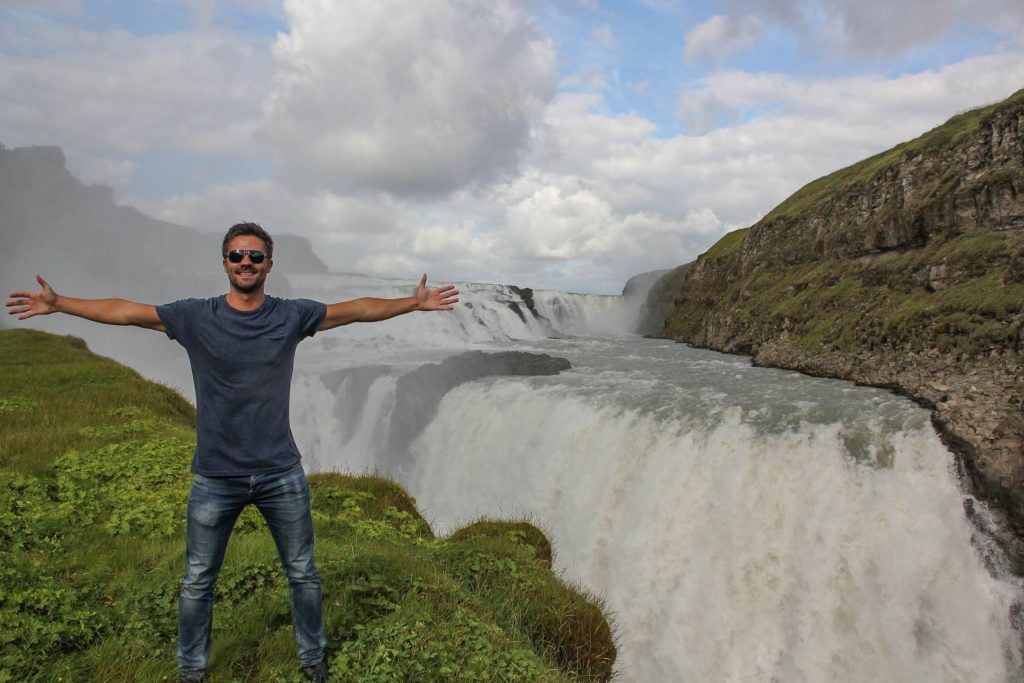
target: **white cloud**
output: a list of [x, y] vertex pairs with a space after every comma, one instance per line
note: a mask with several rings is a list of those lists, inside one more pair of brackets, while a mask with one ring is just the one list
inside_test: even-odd
[[680, 114], [691, 128], [700, 131], [723, 125], [734, 125], [753, 115], [761, 119], [792, 117], [851, 125], [858, 123], [866, 127], [866, 133], [889, 139], [895, 136], [897, 140], [920, 133], [956, 112], [1001, 99], [1012, 93], [1018, 83], [1024, 82], [1024, 53], [1005, 53], [971, 59], [940, 69], [890, 78], [879, 76], [862, 76], [834, 79], [805, 79], [774, 73], [729, 72], [708, 77], [700, 88], [682, 93], [680, 100]]
[[42, 24], [23, 40], [37, 45], [36, 54], [0, 54], [0, 91], [11, 94], [0, 109], [0, 130], [4, 131], [5, 145], [58, 144], [70, 150], [102, 149], [104, 154], [136, 155], [156, 148], [173, 148], [209, 153], [242, 151], [251, 146], [251, 135], [259, 123], [260, 76], [266, 56], [241, 36], [224, 33], [178, 33], [140, 37], [121, 32], [94, 33]]
[[827, 41], [833, 49], [837, 47], [859, 58], [878, 59], [898, 54], [917, 45], [925, 44], [939, 38], [953, 27], [957, 20], [955, 0], [906, 0], [880, 5], [877, 1], [855, 2], [848, 0], [823, 0], [822, 5], [825, 18], [824, 26], [819, 29], [819, 35]]
[[197, 26], [209, 28], [218, 16], [229, 16], [241, 10], [246, 13], [276, 17], [282, 14], [281, 3], [277, 0], [177, 0], [191, 9]]
[[[702, 182], [701, 186], [717, 198], [707, 202], [729, 221], [750, 220], [752, 210], [762, 214], [806, 182], [926, 132], [958, 112], [1004, 99], [1024, 80], [1024, 54], [1014, 53], [972, 59], [937, 70], [890, 79], [879, 76], [808, 80], [776, 74], [729, 73], [709, 77], [700, 89], [682, 95], [683, 118], [721, 124], [711, 132], [696, 138], [678, 138], [668, 145], [676, 155], [697, 154], [715, 183]], [[696, 140], [705, 142], [710, 157], [694, 150]], [[734, 192], [734, 201], [723, 195]]]
[[290, 1], [285, 2], [291, 29], [274, 44], [274, 75], [267, 99], [267, 133], [280, 177], [293, 184], [343, 190], [375, 188], [398, 194], [443, 193], [514, 170], [533, 121], [553, 92], [555, 81], [555, 49], [527, 14], [511, 2], [428, 0], [412, 3], [395, 0], [358, 0], [342, 3]]
[[682, 0], [641, 0], [641, 4], [653, 11], [670, 14], [677, 14], [683, 11], [683, 4]]
[[[1024, 82], [1024, 54], [972, 59], [952, 67], [894, 78], [862, 77], [810, 80], [771, 74], [724, 73], [710, 78], [687, 96], [691, 107], [715, 106], [735, 113], [731, 124], [701, 133], [659, 138], [655, 124], [639, 115], [607, 115], [602, 95], [591, 93], [562, 94], [553, 100], [536, 128], [520, 174], [489, 184], [470, 185], [447, 196], [355, 195], [291, 187], [275, 182], [219, 190], [176, 200], [177, 211], [160, 215], [189, 224], [215, 216], [221, 226], [247, 216], [311, 238], [332, 268], [406, 276], [425, 271], [444, 279], [508, 282], [544, 288], [615, 293], [631, 274], [689, 262], [727, 231], [749, 225], [806, 182], [922, 133], [956, 112], [1006, 97], [1014, 83]], [[741, 111], [768, 102], [748, 117]]]
[[607, 90], [611, 87], [609, 83], [604, 69], [601, 65], [593, 64], [583, 64], [575, 74], [563, 79], [559, 83], [559, 89], [563, 91], [568, 90]]
[[908, 0], [896, 2], [889, 0], [730, 0], [728, 18], [706, 28], [707, 42], [713, 45], [716, 24], [728, 25], [748, 17], [757, 17], [765, 23], [773, 23], [786, 27], [796, 39], [819, 55], [830, 52], [854, 56], [861, 59], [881, 60], [936, 41], [963, 27], [978, 28], [1008, 37], [1019, 46], [1024, 42], [1024, 3], [1014, 0]]
[[[88, 181], [127, 186], [149, 152], [165, 150], [195, 151], [198, 158], [275, 158], [274, 177], [207, 188], [157, 201], [124, 200], [160, 218], [217, 232], [240, 220], [258, 220], [273, 231], [305, 235], [332, 269], [409, 276], [425, 271], [443, 279], [498, 281], [578, 291], [615, 292], [630, 275], [691, 260], [729, 229], [748, 225], [804, 183], [925, 131], [958, 111], [1001, 99], [1024, 81], [1024, 55], [1011, 51], [905, 76], [802, 77], [737, 71], [715, 73], [678, 97], [688, 134], [666, 137], [643, 113], [609, 114], [619, 90], [608, 90], [604, 68], [580, 68], [573, 86], [583, 90], [553, 95], [556, 62], [551, 44], [519, 4], [427, 0], [421, 4], [291, 1], [285, 6], [293, 28], [267, 53], [259, 43], [213, 29], [140, 38], [117, 32], [95, 33], [44, 22], [0, 53], [0, 88], [20, 95], [0, 108], [0, 130], [7, 145], [50, 143], [64, 146], [73, 169]], [[723, 59], [757, 31], [727, 18], [717, 34], [691, 35], [694, 58]], [[736, 1], [734, 15], [794, 26], [807, 21], [810, 3]], [[1013, 6], [994, 0], [977, 11], [1008, 21], [1020, 14]], [[847, 8], [834, 26], [847, 50], [846, 22], [855, 10]], [[213, 0], [194, 0], [210, 12], [220, 11]]]
[[614, 116], [598, 113], [604, 102], [600, 94], [588, 93], [569, 93], [560, 95], [553, 100], [536, 130], [532, 159], [534, 165], [556, 172], [590, 174], [589, 166], [593, 162], [625, 146], [634, 145], [654, 136], [657, 130], [654, 124], [638, 114], [627, 114]]
[[713, 63], [720, 62], [732, 54], [744, 51], [753, 46], [762, 32], [763, 24], [761, 20], [751, 15], [744, 16], [716, 15], [693, 28], [687, 35], [683, 54], [690, 60], [701, 60]]
[[81, 0], [3, 0], [3, 5], [16, 10], [46, 13], [69, 16], [80, 13], [82, 9], [81, 4]]
[[302, 219], [310, 205], [309, 200], [291, 193], [274, 181], [267, 179], [241, 183], [214, 185], [205, 188], [199, 192], [178, 195], [154, 201], [130, 196], [124, 198], [125, 203], [135, 206], [149, 215], [170, 222], [193, 227], [205, 231], [222, 231], [239, 221], [254, 221], [263, 224], [272, 234], [276, 232], [296, 232], [291, 225], [306, 225]]
[[645, 79], [635, 82], [630, 82], [628, 85], [629, 89], [637, 96], [643, 96], [649, 91], [651, 83], [649, 79]]

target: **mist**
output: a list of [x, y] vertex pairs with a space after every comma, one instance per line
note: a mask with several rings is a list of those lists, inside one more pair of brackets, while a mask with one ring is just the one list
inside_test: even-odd
[[[63, 152], [57, 147], [0, 148], [0, 287], [4, 293], [39, 289], [35, 276], [39, 274], [61, 295], [85, 298], [122, 298], [156, 305], [183, 298], [216, 296], [228, 290], [220, 253], [222, 236], [230, 225], [212, 226], [206, 231], [154, 219], [131, 207], [116, 205], [110, 187], [83, 184], [69, 172]], [[184, 352], [163, 335], [137, 328], [120, 329], [58, 314], [18, 321], [12, 316], [4, 316], [3, 327], [30, 327], [58, 334], [70, 334], [84, 338], [91, 349], [142, 370], [146, 377], [174, 386], [187, 396], [193, 394]], [[286, 234], [275, 234], [274, 226], [265, 226], [275, 239], [275, 269], [268, 283], [268, 292], [278, 296], [291, 296], [290, 273], [324, 273], [327, 269], [304, 238]]]

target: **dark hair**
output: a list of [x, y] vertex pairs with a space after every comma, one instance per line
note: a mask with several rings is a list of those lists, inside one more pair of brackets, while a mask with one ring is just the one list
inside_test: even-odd
[[235, 237], [245, 235], [259, 237], [264, 243], [267, 257], [272, 259], [273, 253], [273, 240], [269, 234], [257, 223], [251, 222], [244, 222], [233, 225], [228, 230], [223, 239], [222, 246], [222, 258], [227, 258], [228, 243]]

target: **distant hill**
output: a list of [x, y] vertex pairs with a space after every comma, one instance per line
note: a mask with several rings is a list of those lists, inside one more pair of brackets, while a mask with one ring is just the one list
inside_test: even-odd
[[[132, 207], [115, 205], [110, 187], [84, 185], [68, 171], [62, 151], [58, 147], [0, 148], [0, 294], [36, 289], [35, 274], [41, 274], [62, 295], [99, 298], [117, 297], [155, 304], [187, 297], [210, 297], [228, 290], [219, 252], [223, 233], [213, 234], [150, 218]], [[160, 343], [153, 332], [137, 329], [114, 329], [67, 316], [49, 316], [18, 322], [4, 314], [3, 326], [20, 328], [31, 327], [61, 334], [71, 334], [85, 338], [92, 350], [116, 357], [145, 372], [148, 378], [170, 383], [190, 395], [188, 365], [176, 344]], [[273, 226], [266, 226], [275, 237], [274, 272], [268, 283], [268, 292], [280, 296], [291, 296], [288, 273], [319, 273], [327, 270], [305, 238], [275, 233]]]
[[1024, 89], [1001, 103], [964, 113], [916, 139], [808, 184], [753, 226], [730, 233], [697, 259], [681, 284], [664, 293], [676, 302], [660, 333], [694, 345], [753, 356], [756, 363], [893, 388], [933, 408], [935, 421], [946, 441], [960, 456], [970, 488], [1008, 512], [1018, 535], [1024, 535], [1024, 187]]
[[[208, 296], [226, 290], [219, 252], [223, 233], [211, 234], [151, 218], [131, 207], [115, 205], [110, 187], [84, 185], [68, 171], [62, 151], [56, 147], [0, 148], [0, 234], [4, 243], [0, 255], [0, 285], [6, 294], [10, 289], [31, 287], [36, 272], [83, 296], [124, 296], [154, 303], [184, 296]], [[275, 234], [275, 272], [285, 276], [290, 272], [326, 272], [326, 266], [318, 259], [305, 238]], [[287, 287], [285, 278], [274, 278], [277, 291]]]

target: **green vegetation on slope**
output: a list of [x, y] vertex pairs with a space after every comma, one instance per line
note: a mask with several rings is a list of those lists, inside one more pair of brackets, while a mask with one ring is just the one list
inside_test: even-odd
[[1024, 322], [1024, 234], [1020, 227], [1024, 174], [1019, 157], [1020, 135], [1018, 120], [1024, 108], [1023, 89], [1002, 102], [961, 114], [918, 138], [805, 185], [754, 226], [727, 234], [698, 259], [675, 298], [675, 308], [666, 321], [662, 334], [720, 350], [755, 354], [764, 343], [781, 342], [809, 352], [868, 353], [936, 352], [962, 358], [1021, 351], [1021, 327]]
[[[934, 240], [922, 249], [882, 254], [870, 259], [832, 259], [814, 263], [754, 270], [746, 275], [731, 271], [727, 286], [709, 291], [684, 291], [679, 307], [667, 323], [665, 334], [690, 340], [719, 320], [743, 321], [728, 327], [741, 330], [752, 339], [768, 339], [785, 330], [793, 341], [804, 348], [846, 352], [885, 350], [923, 351], [931, 349], [950, 353], [985, 354], [994, 349], [1012, 348], [1022, 317], [1021, 307], [1024, 300], [1024, 247], [1013, 234], [978, 230], [942, 240]], [[958, 277], [948, 288], [934, 289], [927, 286], [936, 262]]]
[[[80, 340], [24, 330], [0, 332], [0, 681], [163, 681], [175, 677], [176, 598], [183, 567], [183, 527], [194, 438], [192, 407], [173, 391], [148, 382], [129, 369], [90, 353]], [[615, 654], [611, 632], [596, 600], [563, 583], [550, 569], [550, 546], [538, 529], [526, 523], [482, 522], [455, 533], [451, 539], [436, 539], [401, 486], [380, 478], [324, 474], [310, 477], [333, 681], [531, 681], [608, 680]], [[239, 519], [217, 589], [210, 681], [300, 681], [291, 631], [287, 587], [271, 538], [257, 512], [250, 509]]]
[[725, 259], [733, 257], [740, 248], [744, 240], [749, 233], [750, 228], [743, 228], [729, 232], [720, 239], [705, 252], [705, 256], [708, 260], [715, 261], [721, 261]]
[[[795, 218], [814, 205], [828, 201], [854, 186], [870, 181], [896, 165], [905, 154], [912, 153], [928, 154], [952, 147], [976, 130], [993, 111], [1024, 100], [1024, 90], [1021, 90], [1005, 100], [987, 107], [972, 110], [955, 116], [943, 124], [915, 139], [813, 181], [799, 190], [766, 215], [763, 221], [768, 222], [783, 218]], [[941, 188], [936, 187], [931, 196], [942, 195]]]

